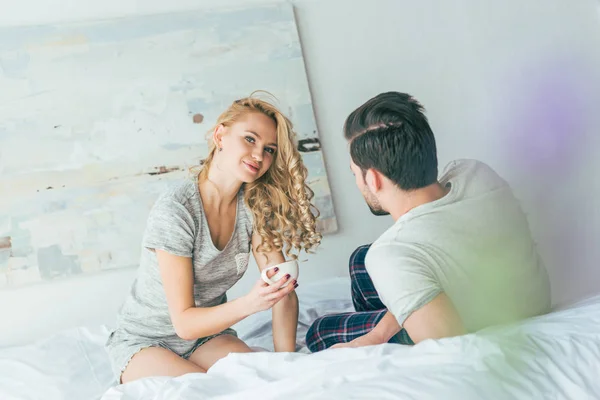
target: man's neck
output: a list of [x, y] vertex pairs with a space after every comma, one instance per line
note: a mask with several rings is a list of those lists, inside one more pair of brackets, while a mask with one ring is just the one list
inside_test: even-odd
[[[428, 186], [418, 189], [406, 192], [407, 191], [400, 191], [395, 194], [394, 199], [390, 199], [390, 206], [388, 209], [395, 222], [402, 216], [411, 210], [421, 205], [438, 200], [445, 196], [450, 190], [450, 188], [442, 186], [438, 181]], [[399, 197], [401, 201], [397, 201]]]

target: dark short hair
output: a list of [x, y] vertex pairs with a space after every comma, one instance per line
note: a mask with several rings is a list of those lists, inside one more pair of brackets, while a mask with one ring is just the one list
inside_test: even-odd
[[435, 138], [424, 112], [423, 106], [408, 94], [397, 92], [385, 92], [372, 98], [352, 112], [345, 121], [344, 132], [346, 139], [350, 141], [350, 154], [353, 162], [364, 172], [373, 167], [391, 180], [402, 190], [410, 190], [425, 187], [437, 181], [438, 169]]

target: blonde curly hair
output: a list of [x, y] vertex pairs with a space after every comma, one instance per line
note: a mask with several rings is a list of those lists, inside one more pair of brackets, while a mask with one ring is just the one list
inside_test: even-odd
[[311, 203], [314, 193], [306, 184], [308, 172], [297, 149], [296, 137], [291, 121], [274, 106], [268, 102], [255, 97], [254, 91], [250, 96], [234, 101], [218, 118], [215, 125], [207, 134], [209, 150], [208, 156], [201, 162], [199, 181], [206, 181], [217, 148], [215, 142], [210, 139], [218, 126], [230, 126], [248, 113], [260, 112], [273, 120], [276, 124], [278, 148], [273, 163], [264, 175], [253, 182], [244, 184], [244, 199], [253, 216], [253, 230], [263, 239], [257, 249], [260, 254], [275, 251], [283, 251], [290, 258], [298, 258], [291, 252], [295, 250], [309, 253], [320, 244], [322, 236], [316, 229], [316, 219], [320, 215], [318, 209]]

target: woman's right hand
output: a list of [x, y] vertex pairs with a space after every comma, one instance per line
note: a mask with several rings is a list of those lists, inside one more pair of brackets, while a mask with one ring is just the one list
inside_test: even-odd
[[275, 304], [293, 291], [294, 291], [297, 286], [297, 282], [293, 279], [286, 287], [282, 288], [282, 286], [292, 278], [288, 274], [277, 281], [276, 283], [269, 285], [259, 278], [252, 289], [245, 297], [245, 304], [247, 304], [252, 314], [272, 308]]

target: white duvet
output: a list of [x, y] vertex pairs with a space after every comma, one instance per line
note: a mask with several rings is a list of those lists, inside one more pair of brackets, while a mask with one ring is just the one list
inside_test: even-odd
[[[124, 385], [115, 386], [103, 344], [108, 333], [107, 327], [75, 329], [36, 344], [17, 348], [0, 349], [0, 399], [100, 399], [104, 400], [243, 399], [494, 399], [600, 399], [600, 295], [562, 310], [512, 326], [486, 330], [477, 334], [448, 339], [423, 342], [415, 346], [383, 345], [357, 349], [337, 349], [310, 355], [303, 346], [303, 337], [309, 323], [321, 313], [350, 310], [349, 283], [347, 279], [335, 279], [301, 288], [299, 295], [301, 300], [299, 353], [274, 353], [267, 351], [248, 354], [232, 354], [216, 363], [207, 374], [190, 374], [177, 378], [160, 377], [144, 379]], [[260, 313], [235, 326], [240, 336], [252, 346], [272, 349], [269, 313]]]

